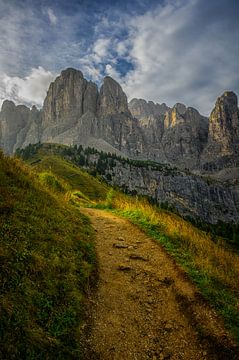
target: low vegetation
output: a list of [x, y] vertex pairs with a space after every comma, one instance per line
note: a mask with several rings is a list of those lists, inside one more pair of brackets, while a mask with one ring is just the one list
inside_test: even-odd
[[[94, 236], [87, 218], [80, 213], [77, 207], [70, 204], [68, 193], [73, 192], [74, 180], [69, 182], [56, 174], [54, 169], [49, 168], [37, 174], [31, 170], [19, 160], [6, 157], [0, 152], [0, 260], [1, 264], [0, 283], [0, 334], [1, 342], [0, 359], [79, 359], [81, 352], [81, 326], [83, 322], [85, 298], [90, 282], [94, 280], [96, 261], [94, 249]], [[72, 178], [75, 179], [78, 169], [72, 172]], [[70, 174], [66, 172], [66, 177]]]

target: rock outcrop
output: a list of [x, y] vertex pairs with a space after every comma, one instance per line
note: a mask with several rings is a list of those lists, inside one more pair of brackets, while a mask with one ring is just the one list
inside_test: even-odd
[[120, 114], [124, 113], [125, 114], [129, 115], [128, 105], [127, 100], [127, 98], [120, 85], [114, 80], [110, 77], [108, 76], [104, 78], [103, 86], [102, 84], [100, 91], [99, 104], [99, 117], [106, 117], [111, 115]]
[[160, 204], [165, 203], [174, 208], [182, 215], [197, 220], [202, 220], [208, 223], [216, 223], [220, 221], [227, 223], [239, 223], [239, 192], [224, 186], [222, 183], [215, 181], [210, 181], [201, 177], [182, 171], [176, 170], [166, 166], [162, 166], [161, 169], [156, 169], [152, 166], [139, 166], [121, 162], [117, 159], [113, 168], [109, 168], [105, 170], [105, 177], [112, 185], [116, 185], [129, 192], [148, 196], [155, 200]]
[[34, 106], [31, 111], [27, 106], [21, 105], [16, 106], [12, 101], [5, 100], [3, 103], [1, 112], [0, 113], [0, 143], [5, 152], [10, 154], [14, 152], [17, 147], [22, 147], [27, 135], [28, 129], [34, 122], [39, 116], [39, 112]]
[[149, 145], [147, 149], [147, 157], [156, 161], [167, 163], [181, 167], [193, 169], [198, 167], [200, 162], [200, 156], [207, 141], [208, 127], [208, 119], [199, 114], [197, 110], [192, 108], [188, 108], [183, 104], [178, 103], [171, 109], [164, 104], [156, 104], [140, 99], [133, 99], [129, 104], [130, 112], [139, 119], [139, 124]]
[[183, 168], [193, 169], [198, 167], [200, 162], [200, 156], [207, 141], [208, 127], [208, 119], [199, 114], [197, 110], [191, 107], [187, 108], [182, 104], [176, 104], [173, 108], [166, 113], [164, 120], [164, 132], [161, 141], [161, 147], [167, 162]]
[[239, 111], [237, 101], [237, 97], [235, 93], [227, 91], [222, 96], [217, 99], [215, 107], [212, 112], [209, 119], [209, 125], [208, 142], [203, 154], [202, 161], [215, 161], [222, 157], [227, 156], [237, 156], [239, 153]]
[[159, 104], [152, 101], [147, 101], [143, 99], [138, 99], [134, 98], [129, 102], [128, 106], [131, 113], [134, 117], [140, 120], [147, 121], [147, 119], [157, 118], [162, 115], [166, 115], [164, 114], [170, 109], [165, 103]]

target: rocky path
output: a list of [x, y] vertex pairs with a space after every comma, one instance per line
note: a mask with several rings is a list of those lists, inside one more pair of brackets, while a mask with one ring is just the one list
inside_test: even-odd
[[83, 212], [90, 217], [97, 234], [96, 246], [99, 264], [99, 279], [96, 294], [92, 295], [91, 324], [90, 334], [86, 340], [87, 348], [85, 359], [120, 360], [169, 359], [173, 360], [238, 359], [235, 349], [220, 320], [213, 311], [200, 296], [194, 286], [161, 247], [136, 227], [126, 220], [113, 215], [105, 211], [93, 209], [84, 209]]

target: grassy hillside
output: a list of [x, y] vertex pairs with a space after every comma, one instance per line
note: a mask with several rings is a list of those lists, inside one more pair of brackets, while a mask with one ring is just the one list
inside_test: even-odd
[[[0, 354], [0, 359], [63, 359], [80, 358], [81, 351], [80, 346], [81, 326], [84, 313], [84, 298], [93, 274], [96, 264], [94, 249], [93, 233], [87, 219], [81, 214], [77, 208], [69, 204], [65, 195], [67, 188], [72, 188], [78, 185], [76, 179], [79, 173], [78, 169], [68, 169], [67, 164], [62, 164], [59, 159], [51, 159], [52, 169], [57, 172], [54, 166], [58, 164], [57, 170], [64, 172], [65, 181], [51, 174], [38, 176], [31, 171], [18, 160], [9, 158], [0, 153], [0, 260], [1, 264], [0, 283], [0, 337], [1, 341]], [[88, 191], [88, 196], [94, 196], [100, 192], [95, 188]], [[87, 175], [81, 177], [82, 181], [87, 181]]]
[[43, 145], [30, 145], [30, 150], [26, 150], [29, 155], [23, 157], [29, 165], [30, 164], [38, 173], [46, 171], [54, 173], [56, 175], [67, 183], [70, 190], [75, 190], [82, 191], [86, 197], [93, 201], [104, 199], [109, 189], [107, 185], [98, 178], [97, 179], [90, 175], [86, 171], [75, 165], [70, 161], [65, 160], [62, 156], [58, 154], [63, 149], [67, 149], [67, 147], [62, 145], [57, 145], [45, 144]]

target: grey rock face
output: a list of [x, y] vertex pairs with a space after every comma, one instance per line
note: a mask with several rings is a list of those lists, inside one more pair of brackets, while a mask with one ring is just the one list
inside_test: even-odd
[[66, 69], [50, 86], [47, 94], [39, 121], [32, 123], [30, 127], [23, 133], [27, 135], [23, 146], [31, 142], [50, 142], [63, 143], [67, 145], [78, 144], [82, 144], [86, 146], [94, 145], [101, 150], [109, 151], [110, 150], [119, 153], [122, 151], [126, 154], [133, 156], [139, 152], [143, 152], [145, 143], [140, 128], [137, 126], [138, 122], [134, 120], [128, 109], [127, 98], [119, 84], [110, 77], [106, 77], [99, 93], [97, 87], [94, 83], [86, 81], [81, 72], [73, 69]]
[[3, 103], [1, 112], [0, 113], [0, 117], [1, 139], [1, 146], [5, 151], [7, 153], [11, 154], [17, 141], [17, 136], [24, 128], [27, 125], [30, 111], [26, 106], [22, 105], [17, 106], [11, 101], [5, 100]]
[[239, 222], [239, 193], [232, 189], [226, 187], [218, 182], [214, 181], [209, 182], [202, 178], [185, 172], [164, 167], [160, 170], [154, 170], [153, 167], [149, 168], [136, 166], [121, 162], [117, 160], [113, 169], [108, 169], [105, 173], [111, 175], [111, 184], [119, 186], [131, 192], [136, 190], [138, 194], [146, 195], [151, 197], [159, 203], [167, 203], [175, 208], [181, 215], [188, 216], [195, 219], [200, 219], [206, 222], [212, 223], [216, 223], [220, 220], [224, 222]]
[[70, 68], [63, 71], [50, 86], [41, 112], [36, 109], [31, 110], [24, 106], [15, 106], [14, 103], [8, 101], [4, 103], [0, 115], [0, 137], [1, 145], [7, 152], [11, 153], [19, 147], [25, 146], [30, 143], [40, 142], [61, 142], [65, 144], [83, 144], [92, 143], [99, 144], [102, 151], [102, 144], [108, 144], [110, 148], [123, 153], [128, 156], [141, 159], [150, 159], [160, 162], [169, 163], [178, 167], [197, 170], [209, 162], [213, 164], [207, 167], [214, 168], [213, 163], [218, 162], [226, 167], [226, 161], [220, 160], [229, 156], [233, 160], [239, 151], [239, 119], [236, 94], [228, 91], [218, 99], [209, 120], [199, 114], [197, 110], [178, 103], [171, 109], [164, 104], [157, 104], [140, 99], [133, 99], [127, 105], [127, 98], [120, 85], [110, 77], [106, 77], [99, 93], [95, 84], [86, 80], [80, 71]]
[[98, 100], [99, 95], [97, 86], [93, 82], [89, 81], [91, 82], [88, 82], [84, 93], [83, 108], [83, 114], [89, 111], [89, 112], [93, 112], [91, 113], [96, 114], [97, 110]]
[[18, 134], [16, 143], [14, 147], [14, 151], [18, 148], [23, 148], [30, 144], [34, 144], [39, 142], [41, 141], [42, 131], [42, 110], [39, 111], [35, 106], [33, 106], [29, 114], [28, 122], [26, 126], [22, 129], [20, 133]]
[[87, 83], [83, 76], [82, 72], [72, 69], [68, 69], [63, 71], [50, 86], [43, 106], [43, 127], [53, 124], [60, 123], [66, 123], [70, 126], [75, 124], [76, 118], [81, 116], [83, 112], [83, 96], [86, 89]]
[[171, 109], [165, 105], [167, 104], [156, 104], [151, 101], [147, 102], [142, 99], [132, 99], [129, 104], [129, 109], [134, 118], [138, 119], [138, 126], [143, 134], [144, 140], [144, 145], [140, 151], [138, 151], [138, 158], [146, 158], [153, 159], [156, 161], [162, 161], [166, 160], [163, 153], [160, 145], [164, 130], [164, 117], [166, 112]]
[[200, 161], [200, 156], [207, 140], [208, 126], [208, 121], [206, 117], [201, 116], [197, 110], [192, 108], [188, 108], [183, 104], [178, 103], [171, 109], [164, 104], [160, 105], [140, 99], [134, 99], [128, 104], [132, 114], [137, 117], [141, 128], [148, 144], [147, 149], [147, 157], [156, 161], [168, 163], [184, 168], [197, 168]]
[[164, 133], [162, 139], [162, 149], [168, 162], [183, 168], [197, 168], [200, 161], [200, 156], [204, 146], [205, 146], [207, 140], [208, 126], [208, 121], [206, 117], [201, 116], [197, 110], [193, 108], [187, 108], [182, 104], [176, 104], [173, 108], [166, 113], [164, 121]]
[[129, 103], [129, 109], [132, 115], [136, 118], [140, 120], [143, 120], [155, 118], [160, 117], [158, 116], [163, 115], [170, 109], [165, 103], [161, 104], [155, 103], [151, 101], [147, 101], [143, 99], [139, 99], [133, 98]]
[[116, 114], [120, 114], [122, 113], [129, 114], [127, 99], [127, 98], [120, 85], [114, 80], [110, 77], [108, 76], [104, 78], [104, 80], [103, 84], [100, 90], [99, 105], [99, 116], [102, 117], [108, 116]]
[[209, 124], [208, 142], [203, 154], [202, 159], [203, 162], [214, 161], [224, 156], [237, 156], [239, 153], [239, 112], [237, 102], [237, 97], [235, 93], [227, 91], [222, 96], [217, 99], [215, 107], [210, 115]]

